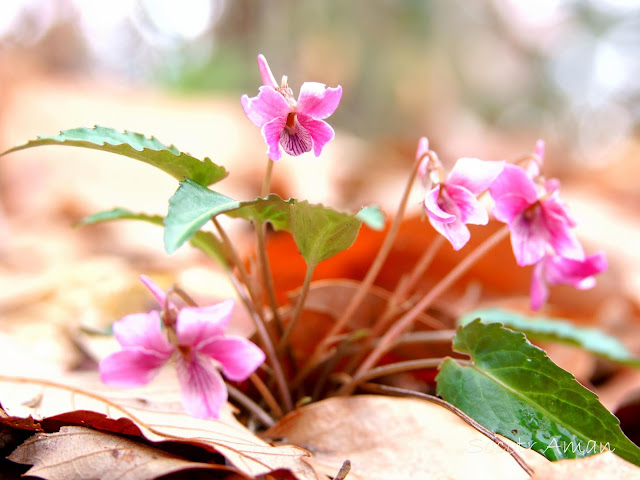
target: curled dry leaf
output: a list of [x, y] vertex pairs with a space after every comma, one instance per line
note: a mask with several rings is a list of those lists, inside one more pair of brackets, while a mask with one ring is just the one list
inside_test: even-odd
[[[351, 470], [347, 478], [351, 480], [437, 479], [441, 478], [466, 480], [471, 478], [479, 480], [524, 479], [529, 478], [511, 456], [452, 413], [436, 405], [413, 399], [364, 395], [360, 396], [331, 398], [299, 409], [283, 418], [279, 423], [265, 433], [269, 436], [300, 445], [312, 453], [311, 461], [325, 474], [334, 475], [346, 459], [351, 460]], [[513, 445], [529, 461], [533, 454], [535, 469], [539, 463], [549, 463], [542, 456]]]
[[564, 460], [540, 465], [536, 468], [531, 480], [565, 480], [571, 478], [579, 478], [582, 480], [608, 480], [615, 479], [636, 480], [640, 480], [640, 469], [611, 452], [607, 451], [600, 454], [578, 459]]
[[[190, 444], [222, 454], [240, 472], [250, 477], [265, 475], [279, 469], [289, 470], [298, 480], [317, 480], [322, 477], [304, 460], [310, 455], [307, 451], [293, 445], [273, 446], [261, 439], [236, 420], [228, 403], [223, 409], [219, 420], [203, 420], [190, 417], [182, 412], [179, 397], [179, 389], [176, 379], [164, 372], [150, 386], [125, 391], [109, 389], [92, 378], [80, 375], [70, 375], [64, 380], [82, 386], [82, 388], [72, 387], [40, 379], [23, 379], [0, 376], [0, 401], [8, 414], [21, 417], [31, 416], [38, 420], [53, 417], [58, 421], [60, 415], [75, 410], [86, 410], [65, 418], [82, 418], [85, 424], [89, 412], [101, 413], [115, 420], [124, 417], [130, 419], [146, 439], [153, 442], [172, 441]], [[104, 428], [104, 417], [95, 420]], [[127, 433], [133, 432], [129, 425]]]
[[89, 478], [99, 478], [105, 480], [151, 480], [166, 474], [188, 469], [228, 470], [228, 467], [189, 461], [172, 455], [166, 452], [119, 436], [82, 427], [62, 427], [58, 433], [38, 433], [28, 439], [7, 458], [17, 463], [34, 465], [26, 474], [50, 480], [83, 480]]

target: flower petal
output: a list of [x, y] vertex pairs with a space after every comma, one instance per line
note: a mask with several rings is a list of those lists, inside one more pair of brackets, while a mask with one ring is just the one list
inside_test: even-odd
[[593, 276], [604, 271], [609, 267], [604, 252], [599, 252], [588, 256], [581, 261], [563, 257], [558, 255], [551, 257], [547, 263], [546, 267], [546, 279], [550, 285], [563, 284], [569, 285], [579, 289], [587, 289], [595, 286], [595, 280]]
[[265, 361], [265, 355], [263, 351], [248, 339], [240, 337], [230, 336], [228, 337], [217, 337], [199, 347], [198, 352], [208, 355], [221, 364], [223, 373], [229, 380], [236, 381], [244, 381]]
[[139, 386], [147, 384], [158, 374], [159, 370], [166, 362], [169, 358], [171, 354], [165, 355], [155, 351], [151, 351], [143, 348], [128, 348], [112, 354], [102, 360], [99, 365], [100, 374], [102, 382], [107, 385], [119, 388], [127, 388]]
[[573, 225], [562, 205], [550, 198], [541, 201], [541, 211], [547, 229], [549, 233], [549, 242], [554, 249], [556, 254], [576, 260], [583, 260], [585, 256], [584, 250], [575, 233], [570, 227]]
[[301, 87], [297, 103], [296, 109], [298, 113], [306, 115], [318, 120], [324, 119], [332, 115], [338, 106], [342, 95], [342, 90], [341, 86], [333, 88], [327, 88], [324, 84], [316, 82], [304, 82]]
[[489, 188], [490, 193], [495, 203], [492, 213], [499, 220], [506, 223], [510, 223], [519, 214], [527, 207], [534, 204], [537, 200], [537, 191], [534, 183], [527, 175], [524, 170], [514, 165], [506, 164], [500, 174], [493, 182]]
[[445, 222], [439, 221], [430, 215], [428, 215], [430, 222], [434, 228], [448, 240], [456, 251], [461, 249], [470, 240], [470, 232], [463, 222], [458, 218], [454, 217], [454, 220], [450, 222]]
[[270, 86], [274, 88], [279, 87], [270, 69], [266, 59], [262, 54], [259, 54], [257, 58], [260, 73], [262, 81], [264, 86]]
[[423, 180], [424, 180], [428, 173], [427, 169], [430, 159], [427, 155], [429, 151], [429, 142], [427, 137], [421, 137], [418, 143], [418, 147], [416, 153], [416, 161], [421, 160], [420, 164], [417, 171], [418, 177]]
[[297, 119], [299, 122], [308, 132], [312, 140], [314, 153], [316, 157], [320, 156], [323, 148], [326, 144], [334, 138], [335, 133], [332, 127], [327, 123], [321, 120], [316, 120], [304, 114], [298, 114]]
[[546, 301], [548, 297], [548, 289], [544, 277], [546, 261], [546, 257], [536, 264], [533, 270], [530, 289], [530, 306], [532, 310], [538, 310]]
[[487, 211], [472, 193], [465, 188], [460, 186], [447, 184], [444, 188], [440, 198], [448, 197], [456, 206], [458, 211], [458, 216], [461, 221], [466, 224], [468, 223], [480, 225], [486, 225], [489, 219]]
[[262, 134], [268, 146], [267, 151], [267, 155], [271, 160], [276, 161], [280, 159], [282, 154], [279, 146], [281, 137], [286, 124], [287, 118], [285, 117], [278, 117], [267, 123], [262, 128]]
[[505, 162], [489, 161], [484, 161], [477, 158], [459, 158], [456, 162], [447, 179], [447, 184], [452, 185], [454, 184], [465, 188], [472, 193], [476, 195], [488, 189], [492, 183], [504, 169]]
[[260, 86], [258, 96], [249, 98], [246, 94], [241, 97], [241, 102], [246, 115], [255, 125], [262, 128], [267, 123], [276, 118], [283, 117], [286, 119], [287, 114], [291, 111], [291, 107], [283, 96], [273, 88], [269, 86]]
[[172, 352], [173, 348], [167, 340], [161, 328], [161, 322], [158, 310], [147, 313], [131, 314], [114, 323], [112, 328], [115, 336], [118, 341], [123, 348], [134, 348], [141, 347], [147, 350], [153, 351], [163, 355], [168, 355]]
[[509, 225], [511, 232], [511, 241], [514, 254], [518, 265], [522, 266], [535, 264], [541, 260], [547, 252], [549, 234], [545, 224], [540, 214], [537, 213], [532, 216], [528, 215], [518, 215]]
[[292, 156], [298, 156], [304, 153], [311, 151], [313, 145], [313, 141], [311, 136], [307, 129], [300, 123], [296, 115], [293, 127], [286, 126], [282, 129], [279, 142], [285, 152]]
[[426, 212], [429, 218], [439, 222], [449, 223], [455, 221], [457, 212], [457, 210], [453, 212], [449, 212], [442, 209], [439, 203], [441, 185], [437, 185], [425, 194], [424, 205]]
[[229, 299], [220, 303], [206, 307], [185, 307], [180, 310], [177, 321], [176, 329], [179, 345], [190, 346], [198, 350], [199, 345], [209, 342], [212, 338], [222, 336], [227, 327], [234, 304], [233, 299]]
[[[164, 309], [166, 295], [163, 289], [156, 284], [151, 278], [145, 275], [140, 275], [140, 279], [142, 282], [157, 300], [162, 309]], [[171, 301], [169, 306], [176, 307]]]
[[186, 413], [197, 418], [219, 418], [220, 410], [228, 398], [227, 390], [214, 362], [210, 357], [192, 352], [188, 357], [180, 356], [176, 364], [176, 369], [182, 392], [182, 403]]

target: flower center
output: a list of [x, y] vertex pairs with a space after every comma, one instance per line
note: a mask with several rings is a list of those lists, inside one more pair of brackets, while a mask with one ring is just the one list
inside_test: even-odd
[[190, 358], [192, 353], [192, 349], [191, 346], [187, 345], [177, 345], [177, 349], [182, 356], [186, 358]]
[[540, 210], [541, 209], [540, 202], [536, 202], [525, 209], [522, 214], [524, 219], [529, 222], [533, 221], [533, 220], [539, 216]]
[[290, 112], [287, 117], [286, 126], [289, 129], [290, 133], [295, 133], [294, 129], [295, 125], [296, 113], [294, 112]]

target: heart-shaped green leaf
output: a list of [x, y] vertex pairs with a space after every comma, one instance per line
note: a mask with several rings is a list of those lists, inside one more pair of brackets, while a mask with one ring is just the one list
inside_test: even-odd
[[[141, 213], [136, 213], [123, 208], [114, 208], [114, 209], [95, 213], [80, 220], [77, 224], [77, 226], [87, 225], [116, 220], [138, 220], [161, 226], [163, 225], [164, 216], [156, 215], [152, 215]], [[223, 266], [228, 265], [228, 260], [225, 254], [225, 250], [222, 244], [218, 238], [210, 232], [198, 231], [191, 237], [189, 241], [192, 246], [199, 249]]]
[[357, 218], [370, 228], [374, 230], [380, 231], [384, 229], [385, 221], [384, 215], [380, 209], [375, 205], [361, 207], [360, 211], [354, 216]]
[[351, 246], [357, 237], [362, 222], [354, 216], [327, 208], [321, 205], [312, 205], [305, 201], [291, 204], [290, 216], [291, 231], [301, 254], [309, 266], [314, 266]]
[[62, 131], [58, 136], [42, 136], [25, 144], [9, 149], [0, 155], [39, 146], [52, 145], [59, 145], [81, 147], [103, 151], [126, 156], [147, 163], [164, 171], [180, 181], [189, 178], [203, 185], [210, 185], [224, 179], [228, 174], [224, 167], [216, 165], [207, 157], [203, 161], [181, 152], [174, 145], [166, 146], [153, 137], [148, 138], [141, 134], [126, 131], [122, 132], [109, 128], [96, 126], [92, 129], [88, 128], [79, 128]]
[[463, 365], [451, 358], [444, 361], [436, 378], [438, 394], [492, 431], [498, 433], [540, 453], [551, 460], [582, 457], [600, 452], [602, 448], [607, 448], [628, 461], [640, 466], [640, 449], [628, 439], [620, 429], [618, 419], [600, 404], [596, 395], [578, 383], [573, 376], [553, 363], [541, 349], [532, 345], [521, 332], [514, 332], [496, 323], [484, 324], [478, 319], [458, 329], [453, 345], [456, 351], [471, 355], [472, 366]]
[[507, 327], [524, 333], [531, 340], [549, 341], [571, 345], [581, 348], [603, 358], [634, 367], [640, 367], [640, 359], [635, 358], [619, 340], [595, 328], [586, 328], [577, 326], [564, 319], [554, 319], [543, 317], [528, 317], [515, 312], [498, 309], [485, 309], [473, 311], [465, 315], [458, 320], [458, 325], [465, 325], [479, 317], [483, 323], [500, 323]]

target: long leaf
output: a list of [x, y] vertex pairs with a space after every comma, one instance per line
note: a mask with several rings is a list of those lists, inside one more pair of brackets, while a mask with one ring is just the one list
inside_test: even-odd
[[549, 341], [571, 345], [581, 348], [603, 358], [619, 363], [640, 368], [640, 360], [634, 357], [618, 339], [594, 328], [586, 328], [577, 326], [566, 320], [553, 318], [539, 317], [528, 317], [515, 312], [498, 309], [485, 309], [473, 311], [465, 315], [458, 320], [458, 325], [465, 325], [479, 317], [483, 323], [501, 323], [507, 327], [524, 333], [531, 340]]
[[444, 360], [436, 379], [438, 394], [488, 428], [542, 454], [550, 460], [582, 457], [597, 453], [606, 447], [630, 462], [640, 466], [640, 449], [627, 438], [620, 429], [618, 419], [600, 404], [596, 395], [578, 383], [573, 376], [553, 363], [542, 350], [529, 343], [524, 334], [507, 329], [496, 323], [486, 324], [477, 319], [458, 330], [453, 346], [456, 351], [471, 355], [472, 366], [462, 365], [453, 359]]
[[79, 128], [62, 131], [58, 136], [42, 136], [25, 144], [10, 149], [4, 152], [0, 156], [13, 152], [39, 146], [52, 145], [72, 146], [98, 150], [126, 156], [147, 163], [164, 171], [180, 181], [189, 178], [203, 185], [210, 185], [224, 179], [228, 174], [224, 167], [215, 164], [208, 158], [201, 160], [180, 151], [174, 146], [166, 146], [153, 137], [148, 138], [141, 134], [126, 131], [122, 132], [109, 128], [97, 126], [93, 128]]
[[[163, 226], [164, 217], [157, 215], [152, 215], [141, 213], [136, 213], [123, 208], [114, 208], [114, 209], [95, 213], [80, 220], [76, 225], [80, 226], [94, 224], [107, 221], [122, 220], [137, 220], [142, 221], [156, 225]], [[191, 237], [189, 241], [192, 246], [199, 249], [223, 266], [228, 265], [228, 260], [226, 256], [224, 247], [218, 238], [210, 232], [198, 231]]]

